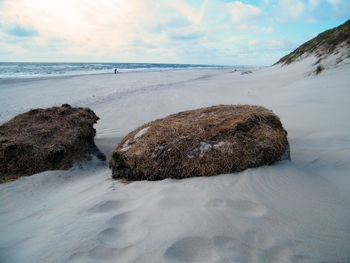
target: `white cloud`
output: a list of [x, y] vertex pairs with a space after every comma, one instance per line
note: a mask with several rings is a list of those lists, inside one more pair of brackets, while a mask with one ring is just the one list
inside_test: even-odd
[[[68, 43], [60, 50], [66, 54], [82, 55], [87, 54], [94, 57], [117, 57], [122, 59], [131, 55], [133, 46], [136, 41], [147, 44], [145, 48], [155, 43], [165, 47], [170, 35], [182, 36], [184, 40], [194, 38], [203, 33], [200, 24], [205, 13], [208, 0], [204, 0], [199, 10], [195, 9], [183, 0], [165, 0], [160, 2], [151, 0], [51, 0], [4, 0], [0, 8], [0, 23], [24, 25], [38, 31], [39, 37], [35, 40], [43, 44], [48, 42], [52, 39], [60, 39]], [[190, 21], [183, 32], [177, 33], [175, 28], [166, 28], [161, 32], [151, 32], [156, 25], [165, 24], [172, 20], [178, 18]], [[141, 44], [136, 47], [141, 50]]]
[[248, 43], [249, 46], [256, 46], [258, 42], [257, 40], [249, 40]]
[[279, 20], [285, 21], [291, 19], [296, 20], [300, 18], [303, 14], [305, 10], [305, 5], [303, 1], [299, 0], [280, 0], [278, 4], [279, 14]]
[[240, 24], [242, 25], [236, 25], [235, 29], [239, 31], [251, 32], [262, 33], [269, 33], [273, 32], [273, 28], [271, 26], [263, 27], [259, 27], [255, 25]]
[[319, 4], [319, 0], [309, 0], [309, 4], [311, 8], [316, 8]]
[[260, 33], [269, 33], [273, 31], [273, 28], [270, 26], [258, 26], [258, 22], [263, 18], [263, 14], [262, 10], [255, 6], [243, 3], [239, 1], [231, 2], [226, 5], [226, 9], [228, 13], [234, 29], [237, 31], [251, 32]]
[[128, 5], [123, 1], [101, 1], [97, 2], [92, 0], [81, 1], [77, 0], [53, 0], [49, 1], [41, 0], [24, 0], [8, 1], [3, 2], [3, 8], [4, 12], [0, 12], [2, 17], [7, 18], [8, 22], [17, 23], [21, 25], [29, 25], [37, 30], [42, 38], [48, 39], [53, 38], [65, 39], [70, 41], [70, 49], [79, 52], [83, 52], [85, 48], [96, 48], [99, 46], [108, 49], [112, 46], [120, 46], [127, 42], [131, 41], [134, 37], [141, 29], [138, 22], [144, 22], [144, 18], [138, 21], [127, 18], [142, 14], [143, 5], [134, 0], [130, 0]]
[[226, 3], [227, 10], [230, 15], [230, 18], [233, 23], [242, 23], [257, 17], [261, 15], [262, 11], [257, 7], [253, 6], [254, 5], [245, 4], [239, 1], [234, 1], [236, 2], [231, 2], [227, 4]]
[[199, 12], [198, 17], [195, 22], [198, 24], [200, 24], [205, 14], [208, 4], [208, 1], [210, 0], [203, 0], [202, 4], [201, 4]]
[[307, 18], [306, 21], [308, 23], [313, 24], [317, 23], [317, 20], [315, 18], [309, 17], [311, 18]]

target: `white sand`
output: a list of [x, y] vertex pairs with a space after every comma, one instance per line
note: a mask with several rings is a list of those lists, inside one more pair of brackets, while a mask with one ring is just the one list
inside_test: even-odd
[[283, 161], [270, 166], [247, 170], [240, 173], [210, 177], [124, 184], [110, 179], [111, 172], [105, 164], [94, 161], [67, 171], [51, 171], [20, 179], [15, 182], [0, 185], [0, 262], [152, 262], [280, 262], [350, 262], [350, 121], [349, 90], [350, 63], [343, 63], [335, 68], [331, 66], [318, 76], [308, 74], [313, 68], [314, 57], [283, 68], [278, 66], [262, 69], [246, 75], [228, 69], [181, 70], [162, 72], [85, 76], [7, 84], [0, 84], [0, 117], [2, 122], [19, 113], [34, 107], [43, 107], [64, 103], [91, 107], [101, 119], [97, 125], [97, 142], [106, 153], [110, 153], [121, 137], [146, 122], [183, 110], [218, 104], [258, 104], [269, 108], [279, 115], [289, 134], [292, 161]]

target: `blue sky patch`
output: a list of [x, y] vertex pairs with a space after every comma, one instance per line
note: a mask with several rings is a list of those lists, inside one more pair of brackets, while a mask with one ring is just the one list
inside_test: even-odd
[[28, 37], [37, 36], [40, 34], [35, 30], [30, 28], [26, 28], [17, 24], [15, 25], [14, 25], [6, 32], [8, 33], [15, 36], [22, 37]]

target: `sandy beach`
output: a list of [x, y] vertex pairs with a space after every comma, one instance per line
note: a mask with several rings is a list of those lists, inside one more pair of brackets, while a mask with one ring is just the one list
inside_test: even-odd
[[96, 160], [78, 165], [67, 171], [49, 171], [0, 185], [0, 262], [18, 262], [202, 262], [349, 262], [350, 256], [350, 175], [350, 124], [347, 120], [350, 113], [349, 64], [344, 63], [317, 76], [312, 73], [315, 57], [309, 58], [282, 68], [280, 65], [252, 70], [250, 74], [241, 74], [247, 70], [221, 69], [195, 69], [78, 76], [0, 83], [0, 122], [5, 122], [17, 114], [33, 108], [46, 107], [68, 103], [74, 106], [89, 107], [101, 118], [96, 126], [96, 143], [108, 157], [120, 140], [130, 131], [146, 122], [180, 111], [221, 104], [256, 104], [269, 108], [279, 116], [288, 134], [292, 160], [232, 174], [181, 180], [143, 181], [126, 184], [112, 179], [107, 163]]

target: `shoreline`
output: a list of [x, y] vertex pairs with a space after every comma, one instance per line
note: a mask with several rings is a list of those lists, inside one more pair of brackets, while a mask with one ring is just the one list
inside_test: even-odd
[[74, 77], [104, 75], [115, 75], [135, 73], [146, 73], [163, 72], [170, 71], [193, 70], [212, 70], [210, 69], [217, 70], [233, 69], [242, 70], [250, 70], [255, 69], [261, 67], [252, 67], [228, 66], [226, 67], [211, 67], [177, 68], [162, 69], [156, 70], [157, 69], [147, 70], [140, 70], [120, 71], [120, 69], [118, 74], [114, 74], [113, 69], [109, 72], [93, 73], [68, 74], [62, 75], [42, 76], [32, 77], [8, 77], [4, 78], [0, 77], [0, 85], [4, 84], [19, 83], [40, 80], [60, 79], [65, 78]]

